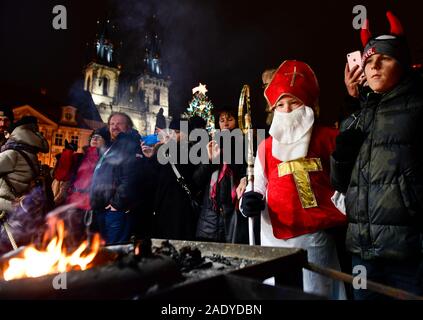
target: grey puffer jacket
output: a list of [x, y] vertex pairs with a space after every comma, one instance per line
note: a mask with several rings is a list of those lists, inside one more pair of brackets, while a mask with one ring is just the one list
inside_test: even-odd
[[[33, 173], [27, 162], [18, 151], [11, 149], [6, 149], [0, 153], [0, 210], [12, 211], [12, 201], [16, 198], [15, 194], [11, 191], [4, 178], [6, 176], [17, 193], [22, 193], [26, 192], [33, 177]], [[30, 149], [44, 153], [48, 152], [49, 148], [48, 143], [44, 137], [39, 133], [33, 131], [31, 125], [21, 125], [14, 129], [10, 136], [8, 141], [14, 142], [23, 145], [29, 146]], [[26, 151], [22, 151], [27, 154], [36, 167], [38, 166], [37, 154]]]
[[[398, 260], [413, 258], [418, 259], [422, 253], [423, 205], [423, 141], [421, 133], [423, 126], [423, 85], [418, 79], [410, 76], [405, 79], [395, 88], [391, 92], [381, 95], [373, 93], [369, 93], [363, 102], [357, 125], [367, 136], [361, 148], [353, 169], [348, 189], [346, 193], [346, 209], [349, 221], [346, 244], [349, 251], [360, 256], [364, 259], [384, 258]], [[332, 167], [337, 169], [333, 174], [342, 175], [339, 169], [346, 164], [339, 164]]]

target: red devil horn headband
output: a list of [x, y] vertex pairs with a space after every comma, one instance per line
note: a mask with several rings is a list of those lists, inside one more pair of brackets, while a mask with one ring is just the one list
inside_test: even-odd
[[363, 47], [365, 47], [372, 36], [370, 31], [369, 28], [369, 21], [370, 20], [366, 19], [362, 27], [361, 32], [361, 39]]
[[[399, 20], [392, 12], [388, 11], [387, 11], [386, 15], [390, 25], [390, 34], [394, 36], [403, 36], [404, 33], [403, 28]], [[362, 27], [361, 32], [361, 40], [364, 48], [372, 37], [372, 35], [369, 28], [369, 23], [368, 19], [366, 19]]]
[[392, 12], [388, 11], [387, 11], [386, 15], [390, 25], [390, 33], [395, 36], [402, 36], [404, 33], [403, 28], [399, 20]]

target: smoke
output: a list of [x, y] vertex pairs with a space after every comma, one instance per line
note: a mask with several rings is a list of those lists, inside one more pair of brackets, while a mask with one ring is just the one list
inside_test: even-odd
[[[45, 230], [43, 204], [46, 200], [46, 196], [41, 187], [35, 187], [25, 198], [15, 204], [14, 211], [7, 218], [10, 231], [18, 246], [27, 245], [31, 243], [39, 243]], [[0, 236], [0, 255], [13, 249], [7, 234], [3, 226], [2, 225]]]
[[170, 76], [171, 81], [170, 100], [170, 105], [175, 109], [170, 112], [178, 114], [185, 110], [191, 97], [191, 88], [211, 75], [201, 73], [205, 65], [209, 66], [215, 61], [208, 61], [209, 51], [216, 48], [219, 31], [215, 4], [211, 2], [188, 0], [175, 1], [171, 0], [154, 1], [150, 0], [129, 0], [119, 1], [115, 0], [111, 2], [115, 5], [116, 19], [123, 37], [121, 60], [124, 68], [133, 66], [133, 61], [141, 62], [144, 55], [145, 35], [151, 26], [152, 17], [155, 16], [157, 23], [155, 28], [161, 41], [160, 50], [163, 64], [164, 74]]

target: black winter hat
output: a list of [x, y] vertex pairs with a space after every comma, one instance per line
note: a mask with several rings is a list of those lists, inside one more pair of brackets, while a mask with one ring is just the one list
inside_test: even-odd
[[32, 116], [25, 116], [23, 117], [15, 123], [14, 123], [13, 127], [16, 128], [23, 125], [32, 124], [37, 125], [38, 123], [38, 119], [36, 117]]
[[180, 130], [181, 125], [181, 121], [182, 121], [184, 120], [178, 117], [177, 118], [173, 118], [170, 123], [169, 125], [169, 129], [178, 130]]
[[391, 29], [389, 34], [385, 34], [377, 37], [373, 37], [371, 32], [370, 32], [368, 19], [365, 23], [361, 31], [361, 38], [364, 49], [362, 60], [362, 66], [364, 67], [368, 58], [375, 54], [385, 54], [395, 59], [406, 71], [410, 69], [411, 65], [411, 54], [405, 37], [403, 28], [399, 20], [392, 12], [388, 11], [386, 15], [390, 25]]
[[193, 123], [189, 120], [184, 118], [173, 118], [169, 125], [169, 129], [177, 130], [182, 131], [187, 128], [188, 130], [189, 131], [185, 133], [189, 134], [195, 127], [193, 127]]
[[378, 37], [371, 39], [364, 49], [363, 64], [363, 68], [368, 58], [374, 54], [384, 54], [389, 56], [393, 58], [406, 70], [410, 69], [411, 65], [411, 58], [410, 51], [406, 42], [405, 38], [394, 37], [390, 35], [383, 35]]
[[189, 119], [189, 126], [190, 130], [199, 129], [205, 129], [207, 125], [207, 121], [201, 117], [197, 115], [195, 115]]
[[10, 121], [12, 124], [14, 120], [14, 115], [12, 110], [10, 108], [6, 107], [0, 107], [0, 116], [5, 117], [7, 117]]
[[90, 139], [95, 135], [100, 135], [105, 141], [107, 145], [110, 141], [110, 139], [111, 139], [109, 130], [107, 126], [101, 128], [99, 128], [93, 131], [92, 135], [91, 133]]

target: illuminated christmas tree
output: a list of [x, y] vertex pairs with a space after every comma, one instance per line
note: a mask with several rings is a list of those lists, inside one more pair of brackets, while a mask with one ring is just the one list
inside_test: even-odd
[[209, 133], [214, 131], [215, 127], [214, 122], [215, 124], [214, 116], [212, 115], [212, 111], [214, 107], [212, 103], [209, 99], [206, 94], [208, 90], [207, 91], [206, 86], [200, 83], [199, 86], [192, 89], [193, 97], [189, 104], [189, 106], [184, 114], [185, 117], [189, 119], [194, 116], [199, 116], [205, 120], [207, 124], [206, 128]]

